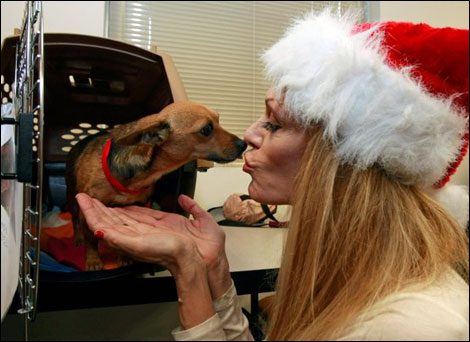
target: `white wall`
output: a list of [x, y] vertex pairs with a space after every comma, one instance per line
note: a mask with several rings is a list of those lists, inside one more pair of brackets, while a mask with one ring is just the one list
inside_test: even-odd
[[[103, 36], [104, 30], [105, 1], [43, 1], [44, 25], [44, 31], [50, 33], [77, 33], [89, 35]], [[25, 1], [1, 1], [1, 35], [2, 43], [4, 38], [13, 34], [13, 28], [20, 28], [22, 21]]]
[[[171, 339], [170, 330], [177, 325], [176, 305], [172, 303], [162, 303], [127, 307], [40, 313], [37, 320], [31, 327], [30, 340], [167, 340]], [[467, 1], [402, 1], [389, 1], [373, 3], [375, 16], [381, 20], [425, 22], [435, 26], [451, 26], [468, 28], [469, 6]], [[45, 32], [62, 32], [86, 34], [102, 36], [104, 31], [104, 1], [44, 1]], [[250, 177], [237, 168], [224, 167], [211, 169], [206, 173], [199, 173], [195, 197], [205, 209], [215, 206], [221, 205], [228, 195], [235, 192], [246, 192]], [[20, 26], [25, 1], [1, 1], [1, 34], [2, 40], [13, 32], [13, 28]], [[2, 325], [2, 340], [22, 339], [22, 322], [20, 316], [8, 315]], [[468, 155], [462, 168], [453, 180], [462, 184], [468, 184]]]
[[380, 20], [408, 21], [416, 23], [424, 22], [436, 27], [448, 27], [446, 26], [469, 29], [469, 1], [430, 1], [426, 2], [420, 1], [380, 1]]

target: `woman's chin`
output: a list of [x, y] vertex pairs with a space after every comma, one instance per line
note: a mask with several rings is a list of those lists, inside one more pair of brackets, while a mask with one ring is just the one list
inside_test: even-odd
[[274, 189], [271, 187], [261, 187], [253, 181], [251, 181], [248, 187], [248, 193], [251, 199], [252, 199], [259, 203], [278, 205], [290, 204], [289, 199], [284, 195], [280, 189]]
[[258, 187], [254, 183], [252, 179], [248, 187], [248, 193], [251, 199], [252, 199], [260, 203], [264, 203], [260, 200], [260, 192], [258, 191]]
[[259, 203], [271, 204], [275, 204], [276, 200], [276, 199], [271, 197], [270, 194], [270, 190], [267, 190], [262, 188], [258, 186], [252, 181], [249, 185], [248, 188], [248, 193], [251, 199], [252, 199]]

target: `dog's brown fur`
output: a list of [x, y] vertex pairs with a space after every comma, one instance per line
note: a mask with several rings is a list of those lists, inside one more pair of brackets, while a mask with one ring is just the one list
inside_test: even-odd
[[[120, 206], [138, 203], [145, 204], [153, 192], [155, 182], [164, 175], [193, 160], [204, 159], [219, 162], [230, 162], [240, 157], [246, 146], [243, 141], [220, 126], [218, 114], [205, 106], [192, 102], [185, 101], [172, 104], [164, 108], [160, 113], [149, 115], [133, 122], [121, 125], [104, 134], [90, 137], [75, 145], [69, 154], [66, 167], [67, 199], [73, 220], [76, 242], [86, 244], [86, 270], [102, 270], [102, 263], [97, 250], [97, 241], [89, 230], [76, 202], [75, 195], [79, 192], [83, 192], [99, 200], [107, 206]], [[140, 194], [121, 193], [109, 183], [102, 169], [101, 161], [104, 144], [108, 138], [112, 138], [112, 147], [108, 158], [108, 162], [112, 175], [127, 188], [133, 190], [144, 189]]]

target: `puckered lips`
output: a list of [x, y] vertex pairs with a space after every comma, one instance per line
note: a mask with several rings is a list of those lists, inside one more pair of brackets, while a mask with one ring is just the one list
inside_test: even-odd
[[246, 157], [247, 152], [243, 154], [244, 164], [242, 170], [247, 173], [251, 173], [253, 171], [253, 167], [252, 166], [248, 161]]

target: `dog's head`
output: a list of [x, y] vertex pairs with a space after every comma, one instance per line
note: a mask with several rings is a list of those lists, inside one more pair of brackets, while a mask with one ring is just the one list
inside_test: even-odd
[[195, 159], [203, 159], [223, 163], [229, 162], [239, 158], [247, 146], [245, 142], [221, 127], [218, 114], [204, 105], [188, 101], [181, 101], [165, 107], [160, 113], [147, 116], [135, 122], [121, 126], [110, 133], [115, 143], [126, 146], [136, 146], [136, 150], [142, 151], [147, 155], [151, 155], [157, 158], [162, 158], [180, 165]]

